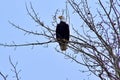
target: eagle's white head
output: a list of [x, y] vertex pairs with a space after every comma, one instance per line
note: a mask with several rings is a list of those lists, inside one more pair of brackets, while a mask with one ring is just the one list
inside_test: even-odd
[[61, 20], [60, 21], [66, 22], [65, 19], [65, 18], [66, 17], [62, 16], [57, 17]]

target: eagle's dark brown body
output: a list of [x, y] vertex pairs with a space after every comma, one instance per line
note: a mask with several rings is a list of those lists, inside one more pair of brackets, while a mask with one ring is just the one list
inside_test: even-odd
[[57, 24], [56, 31], [56, 38], [59, 44], [62, 51], [65, 51], [67, 49], [67, 45], [69, 40], [70, 33], [69, 29], [69, 25], [62, 21], [61, 20], [59, 24]]

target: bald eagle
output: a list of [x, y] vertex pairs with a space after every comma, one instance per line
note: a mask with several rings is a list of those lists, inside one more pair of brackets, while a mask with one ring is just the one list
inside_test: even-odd
[[64, 17], [63, 16], [59, 16], [60, 22], [61, 23], [57, 24], [56, 31], [56, 37], [58, 44], [59, 42], [60, 48], [63, 52], [64, 51], [67, 49], [67, 45], [69, 40], [70, 31], [69, 30], [69, 26], [65, 21]]

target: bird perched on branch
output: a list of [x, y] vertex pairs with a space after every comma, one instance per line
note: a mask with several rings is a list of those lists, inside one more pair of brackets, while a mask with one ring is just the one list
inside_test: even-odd
[[60, 23], [58, 25], [57, 23], [56, 32], [56, 37], [58, 44], [59, 42], [60, 48], [63, 52], [64, 51], [67, 49], [67, 45], [69, 41], [70, 32], [69, 29], [69, 25], [65, 22], [65, 18], [62, 16], [57, 17], [60, 19]]

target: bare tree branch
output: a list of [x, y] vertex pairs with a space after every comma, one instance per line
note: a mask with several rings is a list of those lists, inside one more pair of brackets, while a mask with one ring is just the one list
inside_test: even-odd
[[17, 63], [14, 65], [12, 61], [10, 55], [9, 57], [9, 61], [11, 65], [11, 66], [14, 68], [10, 70], [13, 71], [15, 74], [14, 78], [15, 76], [16, 80], [20, 80], [19, 74], [21, 70], [18, 71], [17, 68], [16, 68], [18, 63]]
[[3, 80], [7, 80], [8, 75], [5, 75], [1, 72], [0, 71], [0, 76], [2, 76]]
[[17, 44], [13, 42], [13, 44], [4, 44], [0, 43], [0, 46], [9, 47], [15, 47], [28, 46], [33, 46], [37, 45], [35, 46], [40, 45], [51, 43], [57, 42], [55, 41], [51, 41], [43, 42], [41, 43], [37, 41], [35, 44], [35, 42], [33, 43], [29, 43], [21, 44]]

